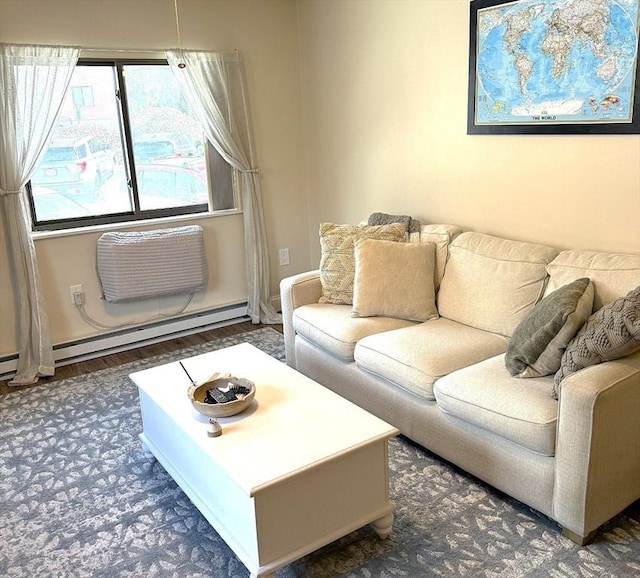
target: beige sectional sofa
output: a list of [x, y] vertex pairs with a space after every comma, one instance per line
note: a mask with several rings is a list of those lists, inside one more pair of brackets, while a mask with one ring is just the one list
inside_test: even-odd
[[[582, 251], [560, 251], [548, 246], [497, 238], [447, 225], [427, 225], [411, 238], [413, 243], [431, 243], [434, 249], [433, 285], [438, 313], [424, 321], [377, 315], [354, 317], [355, 304], [326, 302], [319, 270], [296, 275], [280, 282], [286, 353], [288, 364], [399, 428], [404, 435], [488, 483], [556, 520], [569, 538], [583, 545], [592, 538], [598, 527], [640, 497], [640, 351], [570, 372], [558, 385], [558, 399], [554, 398], [554, 375], [515, 378], [506, 367], [514, 332], [520, 331], [542, 299], [580, 278], [591, 279], [587, 316], [622, 297], [640, 285], [640, 256]], [[365, 289], [356, 270], [355, 284], [361, 294]], [[407, 299], [406, 291], [398, 290], [396, 300]], [[581, 318], [569, 337], [584, 326]]]

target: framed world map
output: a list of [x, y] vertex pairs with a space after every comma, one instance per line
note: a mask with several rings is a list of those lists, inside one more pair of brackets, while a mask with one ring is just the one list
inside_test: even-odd
[[470, 7], [470, 32], [468, 134], [563, 134], [640, 134], [640, 78], [638, 62], [639, 34], [639, 0], [472, 0]]

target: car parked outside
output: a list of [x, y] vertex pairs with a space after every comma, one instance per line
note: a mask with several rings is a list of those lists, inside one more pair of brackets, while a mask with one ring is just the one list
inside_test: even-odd
[[37, 221], [45, 221], [63, 219], [68, 219], [91, 216], [91, 213], [87, 208], [62, 194], [52, 189], [36, 185], [32, 187], [32, 195], [34, 206], [35, 215]]
[[133, 146], [135, 162], [138, 164], [157, 163], [165, 165], [192, 167], [193, 164], [203, 160], [203, 154], [196, 146], [193, 140], [187, 134], [163, 133], [147, 134], [134, 140]]
[[30, 180], [32, 184], [46, 187], [66, 193], [77, 192], [94, 192], [109, 178], [113, 175], [115, 168], [115, 159], [113, 150], [108, 146], [95, 137], [73, 138], [73, 137], [53, 139], [37, 169]]
[[141, 208], [145, 210], [195, 205], [208, 203], [208, 187], [206, 173], [200, 170], [171, 165], [148, 164], [139, 166], [136, 170], [136, 178]]

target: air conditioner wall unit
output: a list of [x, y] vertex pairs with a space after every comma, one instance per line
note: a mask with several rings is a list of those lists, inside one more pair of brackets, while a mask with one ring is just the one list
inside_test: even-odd
[[208, 276], [208, 265], [205, 252], [203, 228], [195, 225], [140, 232], [108, 232], [100, 236], [97, 242], [97, 270], [105, 301], [114, 302], [138, 300], [169, 295], [193, 293], [202, 290], [206, 287]]

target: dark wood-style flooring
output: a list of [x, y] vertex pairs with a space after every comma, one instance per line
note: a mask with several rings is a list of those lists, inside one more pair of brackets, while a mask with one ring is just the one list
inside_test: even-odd
[[256, 324], [246, 321], [182, 337], [159, 343], [144, 346], [134, 349], [68, 365], [62, 366], [57, 368], [54, 376], [46, 378], [41, 378], [39, 382], [33, 385], [25, 386], [8, 386], [6, 381], [0, 381], [0, 395], [21, 389], [43, 385], [71, 377], [115, 366], [160, 354], [175, 351], [192, 345], [196, 345], [212, 341], [219, 338], [230, 336], [264, 327], [272, 327], [282, 333], [282, 325], [268, 325]]
[[[187, 336], [177, 338], [169, 341], [140, 347], [136, 349], [104, 356], [96, 359], [79, 362], [57, 368], [54, 376], [47, 378], [43, 378], [36, 384], [29, 386], [9, 387], [6, 381], [0, 381], [0, 395], [21, 389], [35, 387], [67, 378], [115, 366], [160, 354], [175, 351], [193, 345], [205, 343], [223, 337], [235, 335], [244, 332], [258, 329], [267, 325], [257, 325], [247, 321]], [[626, 509], [626, 514], [640, 522], [640, 499]], [[268, 325], [281, 332], [282, 332], [282, 325]]]

